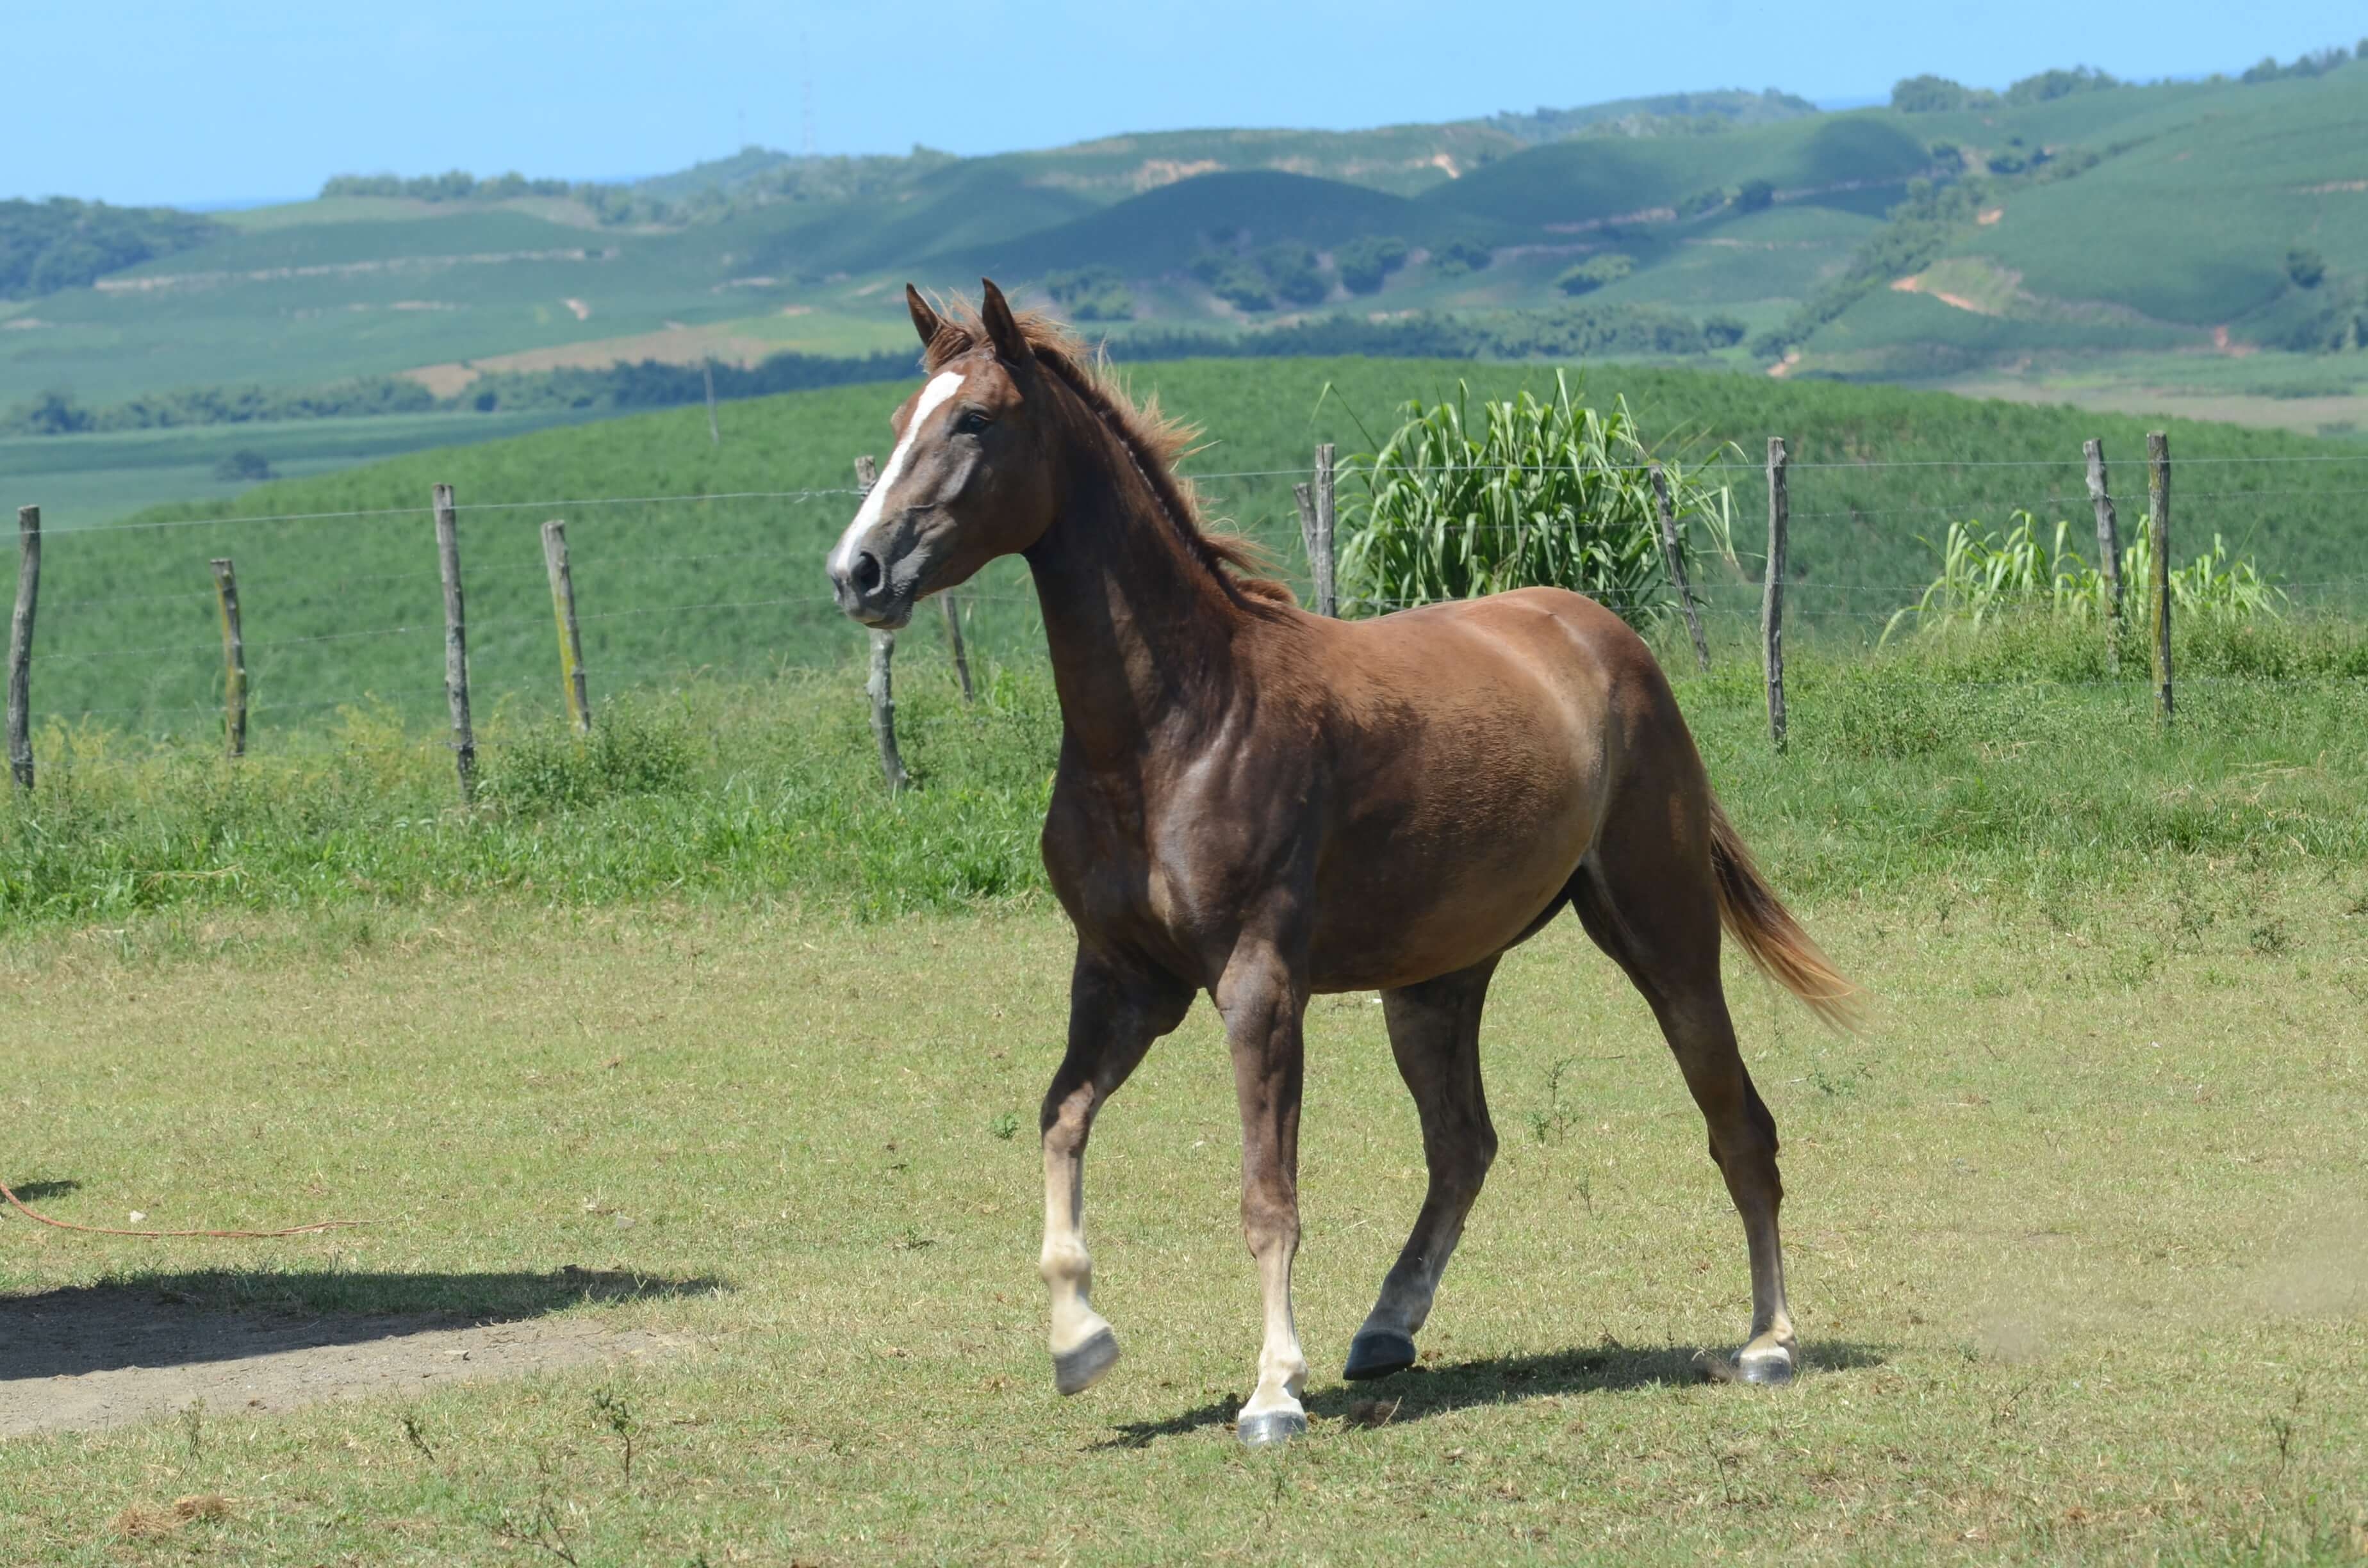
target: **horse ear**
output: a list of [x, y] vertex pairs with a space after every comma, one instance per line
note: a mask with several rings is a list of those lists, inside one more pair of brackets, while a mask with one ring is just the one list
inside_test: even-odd
[[939, 317], [909, 281], [905, 292], [910, 315], [919, 339], [925, 350], [934, 342], [940, 326]]
[[1009, 364], [1019, 365], [1031, 362], [1033, 356], [1003, 293], [992, 280], [982, 278], [981, 320], [999, 358]]

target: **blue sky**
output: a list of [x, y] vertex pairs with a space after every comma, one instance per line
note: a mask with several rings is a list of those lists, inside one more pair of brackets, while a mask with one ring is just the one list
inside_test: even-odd
[[1348, 128], [1711, 86], [1777, 86], [1823, 101], [1880, 97], [1898, 76], [1929, 70], [1992, 86], [2050, 66], [2087, 62], [2129, 76], [2197, 75], [2368, 34], [2368, 6], [2351, 0], [2234, 6], [2193, 0], [1667, 0], [1642, 6], [1508, 0], [1461, 7], [1399, 0], [1208, 0], [1157, 6], [1114, 0], [979, 0], [896, 8], [875, 5], [623, 0], [340, 0], [309, 6], [279, 0], [5, 0], [0, 11], [10, 73], [0, 150], [0, 195], [63, 193], [125, 202], [196, 202], [308, 194], [334, 172], [471, 169], [595, 178], [661, 172], [754, 142], [797, 150], [808, 59], [820, 151], [901, 151], [917, 142], [966, 153], [1046, 145], [1124, 131], [1232, 124]]

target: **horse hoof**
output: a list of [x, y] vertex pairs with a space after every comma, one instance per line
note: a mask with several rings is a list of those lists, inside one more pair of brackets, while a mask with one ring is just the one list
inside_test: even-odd
[[1347, 1381], [1362, 1381], [1385, 1377], [1416, 1364], [1417, 1351], [1410, 1336], [1395, 1331], [1382, 1330], [1360, 1333], [1352, 1341], [1343, 1376]]
[[1281, 1446], [1305, 1435], [1309, 1425], [1304, 1414], [1293, 1410], [1279, 1410], [1239, 1417], [1236, 1426], [1237, 1437], [1247, 1447], [1256, 1449]]
[[1056, 1390], [1063, 1397], [1082, 1392], [1097, 1383], [1120, 1358], [1121, 1351], [1113, 1333], [1106, 1326], [1069, 1352], [1055, 1352], [1053, 1358]]
[[1737, 1357], [1736, 1366], [1741, 1379], [1746, 1382], [1766, 1386], [1779, 1386], [1790, 1383], [1794, 1378], [1794, 1360], [1791, 1353], [1780, 1347], [1745, 1353]]

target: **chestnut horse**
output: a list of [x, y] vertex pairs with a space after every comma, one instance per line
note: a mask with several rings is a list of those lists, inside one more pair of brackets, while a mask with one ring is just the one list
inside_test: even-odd
[[1281, 585], [1247, 577], [1247, 548], [1201, 530], [1187, 484], [1171, 472], [1178, 432], [1108, 384], [1057, 326], [1014, 312], [989, 281], [977, 317], [949, 321], [907, 288], [928, 380], [894, 415], [894, 454], [828, 560], [837, 605], [868, 627], [901, 628], [925, 596], [958, 585], [995, 557], [1021, 554], [1034, 575], [1064, 728], [1042, 847], [1051, 883], [1077, 931], [1066, 1050], [1042, 1107], [1047, 1220], [1040, 1269], [1049, 1288], [1054, 1383], [1070, 1395], [1102, 1378], [1120, 1355], [1110, 1324], [1089, 1303], [1090, 1263], [1082, 1233], [1082, 1157], [1096, 1113], [1205, 989], [1226, 1028], [1243, 1130], [1243, 1223], [1264, 1297], [1264, 1346], [1235, 1431], [1253, 1446], [1304, 1433], [1304, 1362], [1291, 1307], [1304, 1010], [1313, 994], [1378, 990], [1396, 1063], [1418, 1107], [1429, 1185], [1411, 1234], [1350, 1347], [1344, 1376], [1372, 1379], [1405, 1368], [1497, 1146], [1483, 1092], [1476, 1039], [1487, 985], [1500, 958], [1568, 905], [1649, 1003], [1708, 1128], [1710, 1151], [1744, 1223], [1754, 1301], [1742, 1377], [1782, 1383], [1796, 1367], [1778, 1230], [1777, 1129], [1741, 1061], [1720, 977], [1721, 921], [1764, 970], [1826, 1017], [1846, 1018], [1850, 989], [1763, 881], [1717, 802], [1666, 678], [1645, 644], [1618, 617], [1578, 594], [1537, 588], [1348, 622], [1304, 613]]

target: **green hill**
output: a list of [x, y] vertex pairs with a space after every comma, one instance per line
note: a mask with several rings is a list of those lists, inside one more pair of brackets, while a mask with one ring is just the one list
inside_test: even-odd
[[1221, 235], [1243, 237], [1236, 244], [1296, 241], [1325, 247], [1371, 233], [1428, 239], [1440, 230], [1440, 219], [1420, 201], [1313, 176], [1258, 171], [1207, 175], [1160, 187], [1053, 229], [982, 246], [960, 257], [961, 265], [1000, 277], [1032, 278], [1067, 267], [1106, 266], [1133, 278], [1179, 272]]
[[[1713, 351], [1724, 363], [1868, 380], [1966, 381], [2163, 407], [2168, 392], [2229, 396], [2233, 412], [2332, 429], [2368, 424], [2368, 358], [2282, 351], [2353, 343], [2351, 301], [2368, 297], [2368, 213], [2357, 149], [2368, 143], [2368, 66], [2350, 60], [2326, 71], [2136, 86], [2055, 72], [1998, 94], [1910, 92], [1896, 108], [1821, 115], [1782, 94], [1713, 93], [1357, 131], [1183, 130], [968, 160], [917, 149], [910, 156], [798, 159], [757, 149], [627, 188], [502, 179], [353, 179], [331, 198], [181, 225], [166, 221], [77, 286], [0, 300], [0, 412], [57, 391], [96, 406], [190, 387], [311, 389], [351, 379], [402, 373], [450, 401], [481, 376], [643, 363], [753, 365], [776, 354], [858, 357], [901, 345], [903, 281], [970, 288], [982, 271], [1039, 302], [1056, 274], [1093, 273], [1100, 330], [1238, 334], [1334, 312], [1362, 318], [1533, 312], [1581, 290], [1594, 308], [1652, 307], [1743, 323], [1747, 346]], [[1390, 239], [1407, 250], [1385, 275], [1343, 269], [1349, 246]], [[0, 256], [34, 244], [34, 218], [0, 210]], [[1726, 343], [1688, 326], [1668, 342]], [[2277, 406], [2306, 385], [2309, 411]]]
[[[1873, 298], [1835, 323], [1835, 365], [1867, 371], [1928, 357], [1920, 346], [1940, 342], [1966, 362], [2052, 347], [2187, 347], [2201, 350], [2278, 340], [2317, 308], [2324, 289], [2368, 276], [2368, 190], [2362, 189], [2356, 156], [2337, 158], [2334, 149], [2368, 147], [2368, 67], [2354, 63], [2319, 78], [2203, 89], [2128, 89], [2067, 100], [2092, 117], [2123, 97], [2146, 111], [2081, 130], [2120, 149], [2075, 178], [2009, 192], [1961, 233], [1918, 280], [1961, 302], [1904, 312]], [[2317, 252], [2331, 274], [2305, 287], [2289, 274], [2289, 253], [2299, 246]], [[2030, 116], [2034, 122], [2068, 114], [2049, 105]]]
[[[460, 497], [473, 669], [483, 703], [551, 701], [553, 635], [536, 529], [550, 516], [567, 519], [595, 694], [701, 665], [745, 671], [852, 658], [862, 641], [826, 601], [819, 562], [857, 503], [846, 488], [854, 454], [884, 451], [900, 385], [848, 388], [726, 405], [716, 447], [701, 410], [668, 412], [433, 451], [256, 487], [230, 502], [150, 510], [121, 527], [58, 530], [48, 540], [33, 686], [36, 712], [155, 731], [202, 729], [214, 722], [221, 662], [207, 561], [233, 558], [241, 583], [259, 745], [296, 716], [372, 695], [412, 712], [441, 703], [441, 594], [427, 503], [432, 483], [453, 483]], [[2101, 435], [2125, 496], [2140, 490], [2141, 421], [1885, 389], [1637, 367], [1597, 372], [1587, 389], [1600, 399], [1623, 393], [1664, 449], [1707, 458], [1726, 439], [1742, 449], [1732, 480], [1739, 543], [1750, 550], [1765, 511], [1759, 459], [1770, 432], [1793, 443], [1794, 624], [1805, 634], [1864, 635], [1930, 574], [1932, 538], [1954, 517], [1998, 522], [2016, 505], [2089, 528], [2078, 443]], [[1208, 506], [1298, 563], [1291, 482], [1323, 438], [1354, 452], [1406, 396], [1451, 393], [1459, 379], [1497, 396], [1551, 374], [1539, 367], [1349, 359], [1171, 362], [1135, 368], [1133, 388], [1205, 425], [1207, 445], [1191, 459]], [[2315, 603], [2358, 590], [2355, 494], [2362, 464], [2322, 461], [2327, 449], [2303, 437], [2175, 424], [2180, 540], [2198, 548], [2223, 532]], [[965, 596], [984, 655], [1025, 655], [1038, 645], [1023, 573], [1005, 562]], [[1747, 619], [1758, 599], [1748, 573], [1704, 585], [1723, 612]], [[940, 633], [925, 619], [909, 639], [928, 658]]]
[[1426, 199], [1444, 210], [1550, 232], [1561, 225], [1598, 224], [1616, 220], [1643, 224], [1675, 220], [1679, 204], [1698, 194], [1738, 187], [1748, 180], [1766, 180], [1789, 199], [1812, 202], [1861, 190], [1889, 188], [1892, 202], [1910, 177], [1933, 172], [1933, 157], [1924, 142], [1886, 113], [1871, 112], [1791, 121], [1724, 135], [1658, 138], [1587, 137], [1540, 146], [1428, 193]]

